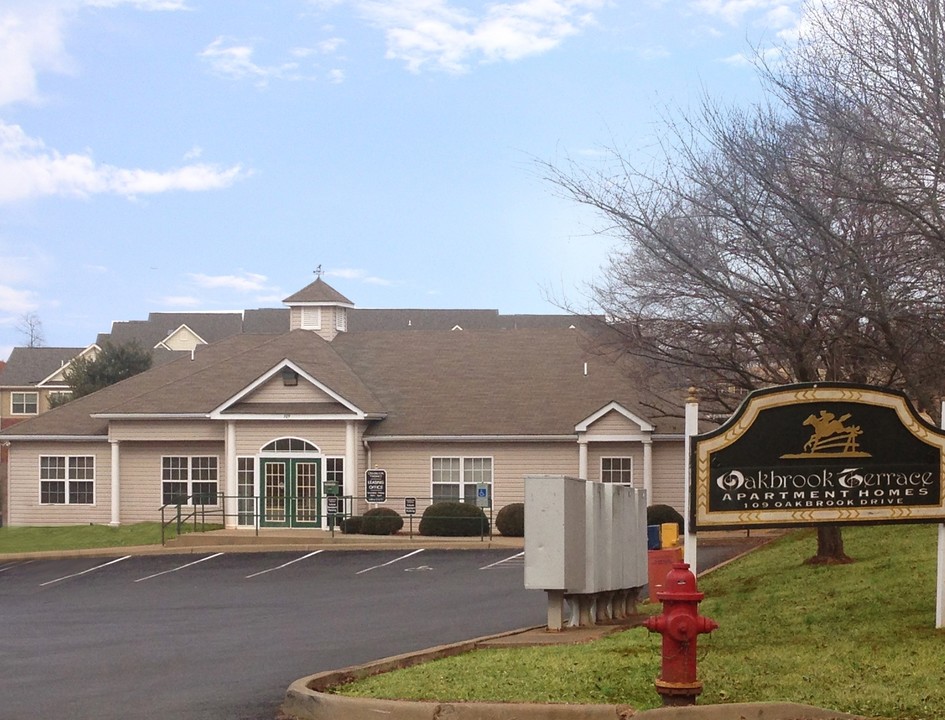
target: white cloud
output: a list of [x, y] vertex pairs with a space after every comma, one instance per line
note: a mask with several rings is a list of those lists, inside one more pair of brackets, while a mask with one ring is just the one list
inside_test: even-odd
[[339, 50], [341, 46], [345, 44], [345, 40], [339, 37], [333, 37], [322, 41], [317, 44], [316, 49], [319, 53], [327, 55], [334, 54]]
[[778, 28], [790, 26], [797, 23], [796, 0], [694, 0], [691, 5], [699, 12], [718, 18], [733, 26], [742, 24], [747, 15], [761, 15], [763, 24], [770, 27]]
[[251, 44], [239, 44], [234, 41], [220, 36], [198, 54], [210, 67], [213, 73], [236, 80], [250, 79], [260, 86], [264, 86], [272, 79], [298, 79], [299, 63], [292, 62], [267, 66], [257, 64], [253, 60], [255, 49]]
[[48, 0], [44, 2], [30, 2], [4, 3], [0, 11], [0, 106], [21, 102], [37, 102], [42, 100], [37, 78], [43, 72], [67, 73], [74, 72], [75, 67], [65, 48], [66, 25], [84, 8], [115, 8], [121, 6], [129, 6], [142, 11], [177, 11], [189, 9], [184, 0]]
[[187, 191], [199, 191], [225, 188], [252, 174], [238, 165], [224, 167], [208, 164], [190, 164], [164, 171], [122, 168], [96, 162], [89, 152], [63, 154], [56, 150], [48, 148], [42, 140], [28, 136], [20, 126], [7, 124], [0, 120], [0, 203], [8, 203], [36, 197], [57, 195], [84, 197], [97, 194], [113, 194], [129, 197], [180, 190]]
[[325, 274], [330, 277], [335, 277], [350, 280], [356, 280], [363, 283], [368, 284], [386, 286], [392, 286], [394, 282], [377, 276], [370, 275], [365, 270], [350, 268], [327, 270]]
[[11, 316], [7, 318], [0, 318], [0, 322], [7, 324], [13, 322], [16, 318], [24, 313], [35, 310], [39, 307], [37, 300], [37, 296], [35, 292], [28, 290], [14, 288], [7, 285], [0, 284], [0, 313]]
[[222, 288], [244, 292], [267, 290], [267, 277], [260, 274], [243, 272], [237, 275], [209, 275], [197, 273], [192, 273], [188, 276], [200, 287], [211, 289], [218, 289]]
[[384, 31], [387, 39], [387, 58], [404, 61], [409, 70], [417, 72], [429, 65], [451, 72], [465, 72], [473, 62], [511, 61], [546, 52], [556, 47], [568, 37], [575, 35], [594, 20], [591, 11], [604, 5], [604, 0], [523, 0], [505, 3], [491, 3], [479, 14], [450, 4], [447, 0], [364, 0], [355, 3], [359, 12], [370, 22]]
[[344, 82], [345, 78], [345, 71], [341, 69], [335, 68], [327, 72], [329, 83], [335, 84], [339, 84]]
[[189, 10], [191, 9], [184, 0], [80, 0], [80, 4], [88, 7], [109, 8], [113, 8], [121, 6], [131, 6], [139, 10], [146, 11], [172, 11]]
[[37, 80], [38, 74], [43, 71], [66, 72], [71, 68], [71, 63], [64, 49], [63, 37], [65, 20], [61, 7], [42, 5], [30, 7], [20, 4], [15, 8], [6, 7], [0, 10], [0, 69], [0, 106], [22, 101], [35, 102], [40, 99]]

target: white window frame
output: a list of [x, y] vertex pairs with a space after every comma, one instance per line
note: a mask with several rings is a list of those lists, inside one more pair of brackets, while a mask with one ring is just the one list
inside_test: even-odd
[[322, 312], [320, 307], [302, 306], [300, 309], [300, 326], [302, 329], [315, 330], [320, 330], [322, 327]]
[[[96, 464], [94, 455], [39, 455], [38, 462], [39, 492], [38, 497], [40, 505], [47, 506], [80, 505], [85, 507], [96, 506]], [[62, 483], [63, 489], [63, 502], [58, 502], [43, 501], [43, 482], [50, 483]], [[73, 485], [80, 483], [90, 483], [92, 498], [90, 502], [85, 502], [73, 500]], [[62, 460], [61, 476], [49, 476], [49, 470], [56, 469], [47, 464], [44, 468], [44, 462], [48, 459]], [[90, 472], [91, 477], [80, 477], [82, 469]], [[85, 461], [80, 465], [79, 460]]]
[[[488, 485], [490, 504], [493, 494], [495, 471], [494, 456], [438, 456], [431, 456], [430, 468], [431, 486], [431, 497], [435, 503], [446, 499], [436, 494], [434, 486], [458, 485], [458, 497], [449, 499], [460, 502], [474, 502], [476, 498], [475, 490], [481, 479], [478, 475], [482, 468], [469, 467], [468, 463], [472, 463], [488, 461], [489, 480], [484, 483]], [[448, 461], [458, 463], [458, 482], [445, 482], [436, 480], [437, 461]], [[471, 497], [467, 497], [467, 491], [471, 488]]]
[[326, 483], [335, 480], [340, 488], [344, 489], [345, 467], [345, 460], [344, 456], [325, 456], [324, 461], [324, 480]]
[[[165, 502], [166, 493], [164, 487], [166, 483], [186, 483], [186, 497], [190, 499], [194, 495], [193, 488], [194, 484], [207, 484], [212, 483], [216, 486], [213, 492], [214, 502], [205, 504], [214, 507], [219, 506], [220, 498], [220, 459], [218, 455], [206, 454], [199, 454], [195, 455], [167, 455], [161, 456], [160, 473], [161, 478], [160, 491], [161, 505], [177, 504]], [[213, 471], [214, 479], [194, 478], [195, 471], [203, 470], [204, 468], [195, 466], [195, 461], [213, 460], [213, 468], [206, 468]], [[166, 468], [165, 460], [180, 459], [186, 460], [186, 468]], [[185, 470], [185, 477], [169, 479], [166, 475], [166, 470], [181, 470]], [[187, 502], [192, 504], [192, 499]]]
[[345, 308], [335, 308], [335, 329], [340, 332], [347, 332], [347, 314]]
[[[634, 474], [634, 465], [632, 456], [604, 456], [600, 458], [600, 473], [599, 475], [601, 482], [629, 486], [633, 486]], [[605, 461], [620, 461], [621, 465], [625, 464], [629, 464], [629, 468], [621, 467], [617, 469], [610, 468], [607, 472], [604, 467]], [[605, 472], [608, 473], [608, 477], [612, 478], [615, 475], [622, 476], [629, 472], [629, 481], [627, 482], [610, 479], [605, 479]]]
[[[39, 393], [35, 391], [12, 391], [10, 397], [10, 407], [11, 415], [37, 415], [39, 412]], [[30, 411], [26, 408], [31, 404], [34, 409]], [[23, 409], [19, 410], [15, 409], [18, 403]], [[32, 398], [32, 403], [28, 403], [28, 398]], [[19, 403], [17, 401], [18, 395], [20, 399]]]
[[[255, 456], [237, 456], [237, 503], [238, 525], [247, 526], [255, 525], [256, 501], [257, 462]], [[250, 522], [245, 522], [248, 518]]]
[[47, 395], [47, 401], [51, 404], [58, 402], [62, 404], [71, 400], [73, 396], [73, 391], [69, 388], [64, 390], [58, 390], [50, 391]]

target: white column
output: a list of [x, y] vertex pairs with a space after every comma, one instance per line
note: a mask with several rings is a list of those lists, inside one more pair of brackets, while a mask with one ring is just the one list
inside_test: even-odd
[[585, 434], [581, 434], [578, 439], [579, 449], [579, 460], [578, 477], [588, 481], [588, 442]]
[[692, 572], [697, 574], [697, 548], [696, 535], [691, 526], [691, 488], [693, 480], [691, 476], [690, 453], [693, 436], [698, 434], [698, 402], [695, 392], [695, 388], [690, 388], [689, 395], [685, 407], [685, 412], [684, 475], [685, 479], [684, 488], [685, 492], [684, 505], [684, 559], [690, 566]]
[[120, 451], [119, 442], [114, 440], [110, 440], [111, 458], [111, 513], [110, 526], [120, 526]]
[[643, 479], [644, 489], [646, 493], [646, 502], [648, 506], [653, 504], [653, 472], [652, 449], [652, 438], [648, 436], [643, 440]]
[[238, 469], [236, 447], [236, 425], [234, 421], [227, 421], [225, 428], [225, 466], [226, 470], [225, 491], [226, 498], [224, 503], [225, 521], [224, 525], [228, 529], [235, 529], [238, 525], [238, 504], [237, 497], [239, 489], [238, 484]]
[[347, 496], [355, 496], [357, 493], [357, 479], [358, 475], [357, 458], [357, 434], [355, 421], [348, 420], [346, 424], [343, 494]]

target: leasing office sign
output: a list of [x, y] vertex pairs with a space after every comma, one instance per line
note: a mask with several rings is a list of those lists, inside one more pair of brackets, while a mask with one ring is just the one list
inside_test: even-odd
[[720, 529], [870, 522], [945, 522], [945, 494], [944, 490], [945, 434], [920, 417], [906, 398], [897, 392], [866, 386], [826, 383], [784, 386], [752, 393], [728, 422], [716, 430], [693, 438], [691, 462], [691, 517], [694, 529]]

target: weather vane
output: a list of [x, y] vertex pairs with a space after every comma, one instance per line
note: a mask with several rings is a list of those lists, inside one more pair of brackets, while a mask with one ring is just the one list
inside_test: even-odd
[[320, 279], [324, 273], [323, 269], [321, 264], [319, 264], [314, 272], [314, 275], [315, 273], [317, 279]]

